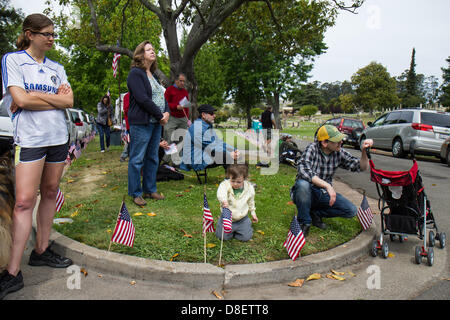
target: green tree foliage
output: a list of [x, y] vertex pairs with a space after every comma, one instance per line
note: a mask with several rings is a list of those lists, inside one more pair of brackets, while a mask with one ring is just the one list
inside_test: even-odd
[[304, 105], [306, 106], [302, 106], [298, 112], [299, 115], [304, 116], [308, 116], [308, 119], [310, 119], [312, 115], [315, 115], [318, 111], [319, 110], [317, 106], [311, 105]]
[[[20, 32], [21, 32], [21, 28], [24, 17], [24, 15], [21, 9], [16, 9], [12, 7], [9, 0], [0, 0], [0, 64], [2, 56], [9, 52], [15, 51], [16, 48], [15, 43]], [[0, 97], [3, 96], [3, 89], [1, 85], [0, 90]], [[2, 79], [0, 74], [0, 81]]]
[[445, 60], [448, 64], [447, 68], [441, 68], [441, 69], [443, 73], [442, 78], [443, 76], [443, 83], [441, 86], [441, 91], [442, 93], [439, 99], [439, 101], [443, 106], [447, 107], [447, 110], [450, 111], [450, 56]]
[[382, 65], [376, 62], [371, 62], [369, 65], [360, 69], [351, 77], [352, 83], [356, 89], [355, 91], [354, 102], [365, 111], [372, 112], [378, 110], [382, 110], [396, 106], [400, 103], [400, 101], [396, 93], [396, 83], [394, 78], [390, 76], [386, 68]]

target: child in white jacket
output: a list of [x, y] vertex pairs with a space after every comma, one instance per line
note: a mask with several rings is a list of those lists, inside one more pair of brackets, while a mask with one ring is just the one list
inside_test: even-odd
[[217, 192], [217, 197], [222, 208], [228, 208], [232, 213], [232, 232], [228, 233], [223, 233], [222, 230], [223, 226], [221, 214], [216, 229], [216, 236], [221, 240], [223, 235], [223, 240], [229, 240], [234, 237], [239, 240], [244, 241], [249, 241], [252, 237], [253, 234], [252, 223], [247, 215], [250, 210], [253, 222], [258, 222], [258, 218], [255, 211], [256, 210], [254, 201], [255, 193], [254, 187], [252, 185], [248, 180], [248, 166], [243, 164], [233, 164], [228, 166], [227, 173], [227, 180], [224, 180], [219, 186]]

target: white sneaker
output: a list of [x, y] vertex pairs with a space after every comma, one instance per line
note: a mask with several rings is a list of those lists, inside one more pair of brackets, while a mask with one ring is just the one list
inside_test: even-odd
[[102, 153], [106, 152], [104, 151], [106, 150], [101, 150]]

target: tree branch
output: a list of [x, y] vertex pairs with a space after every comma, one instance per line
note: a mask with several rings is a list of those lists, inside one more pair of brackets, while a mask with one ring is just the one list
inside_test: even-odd
[[350, 12], [354, 14], [357, 14], [356, 10], [362, 6], [365, 0], [352, 0], [354, 1], [352, 5], [350, 6], [346, 6], [344, 1], [332, 0], [333, 4], [334, 2], [336, 6], [338, 9], [344, 10]]

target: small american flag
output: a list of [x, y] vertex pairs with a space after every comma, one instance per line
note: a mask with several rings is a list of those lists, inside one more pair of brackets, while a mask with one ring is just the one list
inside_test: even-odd
[[79, 141], [77, 141], [77, 143], [75, 147], [74, 152], [73, 152], [76, 158], [78, 159], [81, 155], [82, 151], [81, 149], [81, 145]]
[[364, 195], [362, 202], [359, 208], [358, 209], [357, 215], [358, 219], [364, 230], [366, 230], [371, 226], [373, 218], [373, 214], [367, 200], [366, 196]]
[[133, 247], [134, 243], [135, 233], [135, 229], [133, 224], [129, 213], [124, 202], [122, 202], [121, 208], [119, 214], [114, 232], [112, 236], [111, 241], [131, 247]]
[[232, 212], [227, 208], [223, 208], [222, 211], [222, 219], [223, 229], [225, 233], [231, 233], [232, 231]]
[[305, 243], [305, 239], [302, 231], [299, 224], [296, 216], [294, 216], [292, 221], [290, 227], [287, 237], [283, 245], [287, 250], [288, 254], [294, 262], [299, 255], [299, 254]]
[[118, 66], [119, 64], [119, 60], [121, 56], [121, 55], [117, 53], [115, 53], [113, 57], [112, 67], [113, 71], [113, 75], [115, 79], [117, 75]]
[[215, 232], [215, 229], [213, 224], [214, 222], [213, 217], [212, 215], [207, 201], [206, 194], [204, 194], [204, 198], [203, 217], [203, 234], [205, 234], [208, 232]]
[[57, 193], [56, 200], [56, 212], [60, 212], [61, 209], [63, 204], [64, 204], [65, 199], [63, 194], [61, 190], [59, 188]]

